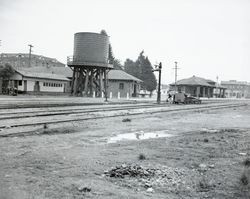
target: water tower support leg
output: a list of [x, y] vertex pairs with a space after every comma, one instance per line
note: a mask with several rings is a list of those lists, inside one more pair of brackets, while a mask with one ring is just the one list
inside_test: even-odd
[[75, 66], [73, 69], [73, 74], [71, 84], [71, 94], [73, 94], [74, 88], [75, 74]]
[[89, 69], [86, 70], [85, 82], [84, 91], [85, 91], [85, 95], [87, 95], [88, 89], [89, 75]]
[[90, 81], [89, 85], [90, 91], [90, 96], [93, 96], [93, 87], [94, 85], [93, 84], [94, 72], [92, 68], [90, 71], [89, 83]]
[[105, 68], [103, 71], [104, 73], [104, 89], [105, 101], [107, 101], [107, 96], [108, 98], [107, 93], [107, 76]]
[[79, 82], [78, 84], [79, 80], [78, 82], [79, 74], [78, 67], [75, 67], [75, 75], [74, 88], [74, 96], [77, 96], [78, 90], [78, 86]]
[[103, 74], [102, 69], [99, 69], [99, 87], [100, 97], [101, 97], [103, 89]]
[[80, 96], [84, 95], [82, 94], [83, 92], [83, 83], [84, 85], [83, 78], [83, 70], [84, 69], [80, 68], [79, 79], [79, 86]]

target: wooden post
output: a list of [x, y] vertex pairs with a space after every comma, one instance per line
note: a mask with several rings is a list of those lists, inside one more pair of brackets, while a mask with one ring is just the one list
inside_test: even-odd
[[75, 75], [75, 66], [73, 69], [73, 72], [71, 84], [71, 93], [72, 95], [74, 91], [74, 87]]
[[75, 75], [74, 88], [74, 95], [77, 96], [78, 92], [78, 78], [79, 74], [78, 67], [75, 67]]
[[86, 70], [85, 84], [84, 89], [85, 95], [87, 95], [88, 89], [89, 75], [89, 69]]
[[101, 69], [99, 69], [99, 88], [100, 96], [102, 96], [103, 86], [103, 70]]
[[206, 87], [203, 87], [203, 97], [206, 97]]
[[91, 96], [93, 96], [93, 83], [94, 73], [93, 69], [90, 69], [90, 74], [89, 81], [90, 95]]
[[107, 96], [108, 98], [107, 93], [107, 76], [105, 68], [103, 71], [104, 71], [104, 89], [105, 101], [107, 101]]
[[199, 98], [200, 92], [200, 88], [199, 85], [196, 89], [196, 93], [198, 99]]

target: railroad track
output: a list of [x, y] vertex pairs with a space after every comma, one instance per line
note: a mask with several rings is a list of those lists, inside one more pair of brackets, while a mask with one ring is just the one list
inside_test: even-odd
[[55, 109], [49, 110], [33, 109], [28, 111], [14, 112], [0, 112], [0, 121], [2, 120], [15, 119], [25, 118], [36, 117], [40, 117], [65, 115], [76, 114], [87, 113], [91, 113], [99, 111], [105, 112], [106, 111], [120, 110], [129, 109], [136, 109], [152, 107], [161, 107], [170, 106], [166, 104], [159, 104], [161, 105], [155, 104], [137, 104], [135, 105], [126, 105], [99, 107], [98, 108], [92, 107], [83, 108], [81, 107], [67, 107], [67, 109]]
[[[0, 110], [0, 120], [15, 119], [25, 118], [38, 117], [55, 116], [66, 115], [75, 114], [88, 113], [92, 113], [98, 111], [104, 111], [102, 112], [115, 110], [132, 109], [148, 108], [153, 107], [165, 107], [171, 105], [165, 103], [158, 105], [160, 104], [138, 103], [136, 104], [125, 104], [113, 105], [115, 104], [103, 106], [104, 105], [102, 105], [97, 108], [93, 106], [67, 106], [62, 109], [60, 108], [62, 107], [48, 107], [42, 108], [44, 107], [36, 108], [22, 108], [17, 111], [18, 110], [8, 109]], [[202, 104], [212, 103], [210, 102], [206, 102]]]
[[[56, 124], [61, 123], [74, 122], [88, 120], [92, 120], [124, 116], [131, 116], [133, 115], [148, 114], [166, 112], [173, 112], [196, 111], [200, 111], [216, 109], [232, 108], [234, 107], [247, 106], [247, 103], [227, 103], [223, 104], [216, 104], [194, 105], [179, 105], [181, 106], [175, 105], [170, 106], [162, 105], [142, 105], [137, 107], [133, 106], [112, 107], [91, 109], [79, 112], [69, 112], [53, 113], [53, 112], [49, 115], [33, 115], [22, 117], [15, 116], [11, 118], [1, 118], [0, 123], [1, 121], [0, 129], [11, 128], [25, 127], [34, 126], [41, 126], [45, 124]], [[0, 136], [2, 134], [0, 131]], [[61, 117], [54, 117], [59, 116]]]

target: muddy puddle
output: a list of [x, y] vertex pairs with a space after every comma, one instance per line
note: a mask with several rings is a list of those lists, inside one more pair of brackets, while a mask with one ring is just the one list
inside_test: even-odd
[[153, 139], [158, 138], [171, 137], [175, 135], [167, 133], [169, 131], [167, 130], [160, 130], [162, 131], [146, 132], [142, 131], [130, 133], [126, 133], [117, 135], [109, 138], [107, 142], [108, 143], [115, 143], [120, 141], [135, 140], [140, 141], [138, 140]]

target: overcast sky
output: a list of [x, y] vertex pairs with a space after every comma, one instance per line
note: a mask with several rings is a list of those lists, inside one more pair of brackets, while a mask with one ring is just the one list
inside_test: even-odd
[[170, 83], [174, 81], [174, 62], [177, 61], [180, 68], [178, 72], [178, 79], [190, 77], [194, 75], [214, 80], [219, 76], [219, 81], [233, 79], [250, 82], [250, 0], [0, 0], [0, 38], [1, 42], [0, 53], [28, 53], [28, 44], [34, 44], [33, 53], [55, 58], [64, 63], [69, 55], [73, 55], [73, 40], [75, 32], [99, 32], [103, 28], [109, 34], [115, 57], [123, 62], [128, 58], [135, 60], [143, 49], [153, 64], [161, 61], [163, 65], [163, 83]]

